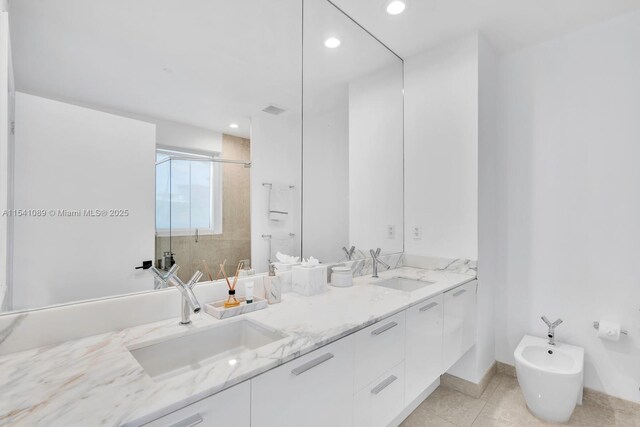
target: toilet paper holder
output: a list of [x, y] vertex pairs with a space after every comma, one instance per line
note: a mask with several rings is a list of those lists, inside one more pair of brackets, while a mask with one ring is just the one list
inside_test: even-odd
[[[594, 329], [598, 330], [600, 325], [599, 322], [600, 321], [594, 321], [593, 324]], [[620, 332], [621, 334], [629, 336], [628, 335], [628, 331], [623, 329], [621, 329]]]

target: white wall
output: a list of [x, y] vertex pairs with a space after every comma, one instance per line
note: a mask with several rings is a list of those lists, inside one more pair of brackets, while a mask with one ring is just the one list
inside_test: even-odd
[[[265, 113], [259, 113], [252, 118], [251, 141], [252, 157], [251, 180], [251, 254], [253, 267], [259, 272], [268, 271], [268, 242], [261, 236], [268, 233], [273, 236], [273, 249], [282, 248], [281, 252], [288, 252], [299, 257], [301, 249], [301, 227], [300, 223], [301, 209], [301, 118], [299, 112], [289, 111], [281, 115], [275, 116]], [[271, 183], [275, 185], [294, 185], [291, 196], [291, 212], [289, 220], [279, 222], [269, 221], [268, 214], [269, 192], [261, 183]], [[290, 232], [296, 234], [290, 239], [286, 238]]]
[[[492, 236], [483, 235], [484, 241], [479, 243], [477, 223], [492, 220], [497, 206], [493, 200], [486, 198], [479, 204], [478, 187], [494, 188], [496, 179], [491, 168], [480, 171], [478, 167], [479, 155], [486, 156], [490, 162], [495, 144], [495, 126], [496, 58], [491, 48], [480, 34], [473, 34], [408, 58], [405, 61], [405, 202], [406, 233], [405, 250], [407, 254], [449, 258], [478, 259], [480, 252], [477, 321], [477, 344], [448, 373], [478, 383], [495, 359], [493, 304], [495, 280], [491, 270], [494, 261], [483, 246], [485, 241], [491, 241]], [[414, 226], [422, 229], [421, 239], [414, 239]]]
[[[406, 232], [405, 251], [411, 254], [449, 258], [460, 258], [477, 259], [478, 251], [478, 201], [478, 36], [474, 35], [413, 56], [405, 59], [405, 216]], [[423, 235], [419, 241], [413, 238], [413, 227], [420, 227]]]
[[[640, 70], [640, 13], [633, 13], [502, 58], [499, 67], [499, 150], [496, 154], [501, 185], [496, 187], [500, 213], [494, 252], [499, 254], [496, 266], [500, 280], [495, 302], [497, 360], [513, 363], [513, 352], [523, 334], [545, 335], [547, 329], [540, 319], [543, 314], [554, 320], [560, 316], [565, 322], [557, 328], [557, 340], [585, 347], [585, 386], [640, 403], [640, 278], [636, 264], [640, 258]], [[618, 343], [606, 343], [596, 338], [592, 323], [596, 319], [607, 319], [619, 322], [631, 333]], [[496, 164], [483, 156], [482, 169]]]
[[449, 370], [450, 374], [478, 383], [495, 362], [494, 304], [497, 267], [501, 261], [492, 250], [495, 246], [496, 236], [496, 221], [499, 211], [495, 189], [499, 183], [496, 171], [497, 133], [497, 104], [496, 100], [497, 88], [497, 57], [492, 48], [481, 34], [477, 34], [477, 63], [478, 67], [476, 75], [477, 83], [478, 114], [477, 119], [478, 130], [477, 153], [477, 163], [484, 165], [478, 171], [478, 255], [477, 326], [477, 344], [461, 360]]
[[142, 260], [154, 259], [154, 222], [155, 126], [147, 123], [18, 92], [16, 100], [15, 171], [15, 209], [130, 209], [128, 217], [16, 217], [14, 224], [15, 233], [13, 274], [14, 286], [13, 301], [15, 309], [44, 306], [71, 301], [128, 293], [152, 288], [153, 282], [148, 273], [134, 269]]
[[347, 89], [345, 88], [343, 99], [339, 100], [329, 112], [305, 114], [304, 137], [304, 190], [305, 196], [303, 200], [304, 225], [303, 253], [305, 257], [313, 256], [323, 262], [334, 262], [343, 258], [344, 254], [341, 248], [350, 245], [349, 228], [349, 105]]
[[[368, 253], [369, 249], [379, 247], [386, 253], [403, 252], [403, 123], [402, 119], [403, 103], [403, 83], [402, 62], [397, 63], [354, 80], [349, 85], [349, 243]], [[388, 225], [395, 228], [395, 236], [391, 239], [387, 233]]]

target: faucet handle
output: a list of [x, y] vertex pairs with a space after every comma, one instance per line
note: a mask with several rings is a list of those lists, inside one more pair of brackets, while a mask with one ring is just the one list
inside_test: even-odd
[[549, 321], [549, 319], [545, 316], [543, 315], [541, 318], [546, 325], [551, 329], [553, 329], [563, 323], [563, 320], [560, 318], [553, 322]]
[[159, 280], [163, 282], [168, 282], [171, 277], [175, 275], [179, 267], [177, 264], [174, 264], [168, 271], [164, 272], [159, 270], [154, 266], [150, 267], [149, 269], [154, 276]]
[[191, 289], [198, 283], [200, 279], [203, 275], [203, 273], [197, 270], [189, 280], [186, 285], [187, 286]]

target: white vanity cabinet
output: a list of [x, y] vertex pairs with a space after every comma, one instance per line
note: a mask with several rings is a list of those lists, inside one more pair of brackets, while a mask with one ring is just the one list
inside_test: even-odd
[[204, 427], [251, 427], [250, 410], [250, 382], [246, 381], [240, 384], [213, 395], [144, 425], [144, 427], [189, 427], [193, 426]]
[[366, 386], [355, 395], [354, 402], [354, 427], [383, 427], [387, 426], [401, 413], [404, 408], [405, 367], [403, 361]]
[[443, 318], [444, 298], [441, 293], [406, 310], [406, 347], [405, 366], [406, 370], [405, 385], [405, 405], [409, 405], [442, 374]]
[[443, 371], [447, 371], [454, 364], [475, 344], [476, 330], [476, 297], [477, 281], [475, 280], [450, 290], [444, 293], [444, 317], [443, 340]]
[[251, 380], [251, 427], [273, 427], [294, 426], [317, 427], [342, 427], [352, 426], [353, 419], [354, 341], [352, 335], [341, 339], [263, 374]]
[[403, 311], [380, 321], [366, 328], [355, 333], [355, 374], [354, 426], [361, 427], [386, 426], [402, 411], [404, 404], [404, 388], [405, 324], [405, 312]]
[[405, 312], [403, 311], [380, 321], [355, 333], [355, 391], [358, 392], [399, 363], [404, 359], [405, 343]]

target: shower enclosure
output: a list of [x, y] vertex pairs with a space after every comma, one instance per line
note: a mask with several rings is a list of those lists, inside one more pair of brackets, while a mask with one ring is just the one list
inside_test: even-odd
[[183, 280], [188, 280], [197, 269], [203, 272], [202, 282], [214, 278], [221, 264], [226, 261], [227, 271], [232, 270], [243, 260], [247, 268], [251, 263], [250, 156], [250, 143], [247, 139], [225, 135], [223, 142], [224, 159], [221, 152], [210, 152], [204, 153], [174, 149], [158, 149], [156, 157], [156, 246], [154, 262], [158, 268], [168, 269], [173, 261], [181, 267], [177, 275]]

